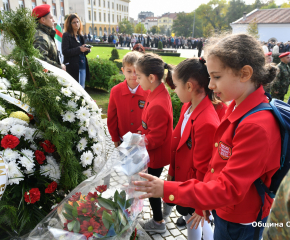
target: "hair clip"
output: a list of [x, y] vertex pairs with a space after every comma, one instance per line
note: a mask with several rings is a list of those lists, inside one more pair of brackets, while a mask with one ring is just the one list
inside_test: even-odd
[[201, 58], [200, 56], [199, 61], [204, 64], [206, 63], [206, 60], [202, 57]]

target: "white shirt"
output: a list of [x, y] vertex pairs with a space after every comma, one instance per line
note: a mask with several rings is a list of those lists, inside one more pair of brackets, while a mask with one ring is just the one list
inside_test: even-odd
[[189, 112], [192, 106], [190, 106], [186, 112], [184, 114], [184, 119], [182, 123], [181, 130], [181, 138], [182, 136], [182, 135], [184, 131], [186, 125], [192, 113], [193, 112], [189, 113]]
[[273, 49], [272, 53], [275, 54], [279, 54], [279, 48], [276, 44], [273, 48]]
[[135, 94], [139, 86], [139, 84], [136, 88], [132, 89], [127, 85], [129, 89], [132, 94]]
[[267, 46], [265, 45], [262, 46], [264, 53], [268, 53], [269, 51]]

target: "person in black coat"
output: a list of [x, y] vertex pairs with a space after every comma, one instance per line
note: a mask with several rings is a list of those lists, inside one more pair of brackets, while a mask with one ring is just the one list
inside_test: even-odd
[[75, 14], [70, 14], [66, 20], [64, 25], [65, 31], [63, 35], [62, 42], [62, 51], [64, 58], [64, 63], [66, 66], [66, 71], [77, 81], [78, 81], [83, 88], [85, 87], [85, 81], [89, 81], [90, 77], [89, 68], [86, 56], [90, 51], [90, 48], [87, 48], [84, 43], [84, 38], [82, 34], [81, 35], [82, 29], [82, 24], [80, 18]]
[[197, 43], [198, 53], [198, 57], [202, 56], [201, 55], [202, 50], [203, 46], [203, 42], [202, 37]]

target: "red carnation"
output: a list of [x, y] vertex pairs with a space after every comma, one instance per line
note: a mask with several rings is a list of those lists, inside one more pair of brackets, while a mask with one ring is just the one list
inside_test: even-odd
[[44, 150], [49, 153], [53, 153], [55, 151], [55, 147], [49, 140], [45, 140], [45, 141], [41, 143], [41, 148], [42, 146]]
[[79, 200], [81, 195], [81, 192], [76, 192], [75, 195], [74, 195], [68, 200], [75, 202]]
[[35, 153], [35, 157], [37, 161], [39, 164], [43, 164], [45, 159], [46, 159], [46, 158], [43, 152], [38, 150], [36, 150]]
[[6, 137], [5, 135], [1, 141], [1, 146], [5, 149], [10, 148], [12, 149], [16, 147], [20, 142], [18, 138], [12, 135], [6, 135]]
[[88, 234], [96, 232], [98, 232], [99, 227], [100, 229], [100, 224], [97, 222], [92, 218], [88, 221], [84, 220], [81, 226], [79, 227], [81, 228], [80, 232], [83, 234]]
[[102, 185], [98, 186], [97, 188], [95, 188], [98, 192], [102, 193], [106, 191], [107, 189], [107, 185]]
[[48, 185], [49, 186], [45, 189], [45, 193], [52, 193], [56, 190], [57, 186], [57, 184], [54, 180], [52, 183]]
[[85, 202], [87, 203], [80, 203], [79, 207], [77, 207], [78, 215], [89, 216], [92, 214], [92, 206], [90, 202]]
[[34, 204], [35, 202], [40, 200], [40, 192], [38, 188], [32, 188], [29, 192], [25, 192], [24, 196], [25, 202]]

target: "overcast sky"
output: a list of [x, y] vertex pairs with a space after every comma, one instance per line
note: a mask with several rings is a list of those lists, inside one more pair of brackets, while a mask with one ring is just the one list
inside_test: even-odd
[[[135, 18], [133, 19], [137, 20], [138, 14], [142, 11], [152, 11], [154, 14], [154, 16], [159, 16], [167, 12], [191, 12], [199, 6], [200, 4], [205, 3], [205, 4], [209, 2], [211, 0], [131, 0], [130, 5], [129, 3], [130, 13], [130, 17]], [[287, 0], [276, 0], [276, 4], [281, 4]], [[254, 0], [246, 0], [245, 3], [250, 4], [254, 2]]]

